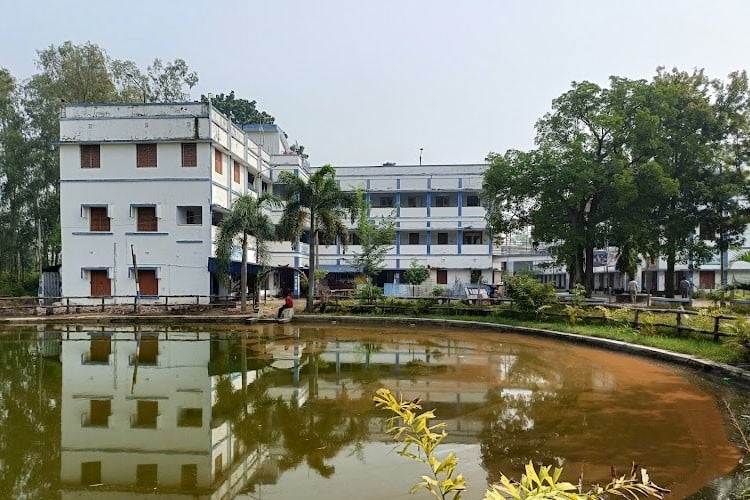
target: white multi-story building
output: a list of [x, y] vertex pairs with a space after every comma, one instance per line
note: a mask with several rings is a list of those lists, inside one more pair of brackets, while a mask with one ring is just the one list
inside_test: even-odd
[[[214, 255], [218, 224], [237, 196], [255, 194], [271, 189], [273, 165], [304, 167], [302, 159], [288, 150], [284, 134], [277, 126], [262, 134], [264, 143], [257, 142], [208, 103], [174, 103], [170, 104], [83, 104], [65, 106], [60, 121], [60, 196], [62, 252], [62, 293], [67, 297], [80, 297], [79, 303], [91, 302], [88, 297], [107, 297], [110, 302], [129, 302], [138, 290], [142, 297], [156, 300], [168, 295], [170, 302], [207, 302], [210, 296], [226, 293], [215, 276]], [[291, 251], [287, 243], [285, 253], [274, 258], [272, 265], [305, 265], [306, 253]], [[251, 245], [249, 262], [257, 263]], [[136, 268], [140, 284], [137, 291], [135, 276]], [[233, 260], [240, 261], [240, 255], [236, 251]]]
[[[336, 176], [343, 190], [363, 190], [372, 218], [394, 218], [396, 226], [396, 237], [393, 247], [387, 256], [379, 282], [386, 285], [387, 291], [395, 294], [412, 293], [402, 290], [402, 273], [411, 266], [412, 259], [429, 268], [428, 286], [438, 286], [463, 293], [461, 287], [473, 283], [499, 283], [503, 272], [535, 267], [538, 262], [549, 259], [548, 254], [531, 251], [511, 253], [508, 245], [497, 245], [487, 224], [480, 194], [487, 164], [403, 165], [387, 164], [372, 166], [336, 166]], [[320, 246], [320, 266], [333, 274], [353, 272], [349, 259], [360, 251], [356, 227], [352, 227], [351, 240], [346, 252], [340, 243]]]

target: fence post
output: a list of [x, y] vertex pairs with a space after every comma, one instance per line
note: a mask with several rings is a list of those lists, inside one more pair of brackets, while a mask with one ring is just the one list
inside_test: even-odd
[[165, 312], [168, 311], [169, 306], [168, 304], [169, 298], [169, 296], [165, 296]]
[[66, 314], [69, 314], [70, 312], [70, 298], [68, 297], [66, 297]]
[[634, 312], [635, 312], [634, 321], [634, 326], [635, 328], [639, 328], [639, 314], [640, 310], [639, 309], [635, 309]]
[[676, 328], [678, 336], [680, 335], [681, 331], [681, 315], [682, 317], [681, 311], [676, 311]]
[[714, 322], [714, 341], [718, 343], [720, 338], [719, 331], [719, 327], [721, 316], [719, 315], [715, 317]]
[[105, 299], [102, 295], [101, 300], [101, 312], [104, 312], [105, 308]]

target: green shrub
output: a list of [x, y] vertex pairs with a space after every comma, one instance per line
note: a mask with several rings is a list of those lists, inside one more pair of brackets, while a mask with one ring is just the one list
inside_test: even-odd
[[511, 298], [518, 309], [524, 312], [535, 312], [542, 306], [558, 302], [552, 283], [542, 283], [533, 275], [528, 273], [524, 273], [513, 276], [509, 281], [507, 295]]
[[444, 295], [446, 293], [446, 289], [442, 287], [438, 286], [435, 286], [432, 291], [432, 295], [436, 297], [440, 297]]
[[379, 287], [372, 285], [366, 284], [357, 284], [354, 293], [354, 295], [358, 300], [360, 304], [372, 304], [383, 298], [383, 290]]

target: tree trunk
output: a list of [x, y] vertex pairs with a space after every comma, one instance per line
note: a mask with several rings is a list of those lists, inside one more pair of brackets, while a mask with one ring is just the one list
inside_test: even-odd
[[308, 290], [306, 308], [306, 312], [312, 313], [313, 309], [315, 288], [315, 276], [317, 256], [317, 231], [315, 227], [314, 215], [311, 210], [310, 219], [310, 232], [309, 255], [309, 265]]
[[670, 248], [667, 255], [667, 267], [665, 273], [665, 296], [669, 298], [673, 298], [675, 290], [674, 281], [676, 257], [674, 249]]
[[241, 312], [245, 312], [247, 308], [247, 240], [248, 238], [247, 233], [243, 233], [242, 246], [242, 254], [240, 275], [241, 279], [240, 288]]

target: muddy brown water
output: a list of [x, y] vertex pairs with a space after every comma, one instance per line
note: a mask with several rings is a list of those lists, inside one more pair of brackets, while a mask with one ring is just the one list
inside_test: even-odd
[[8, 330], [0, 335], [0, 498], [158, 498], [161, 494], [173, 498], [414, 498], [407, 491], [428, 470], [398, 455], [385, 430], [384, 413], [373, 408], [373, 391], [385, 386], [406, 399], [420, 398], [425, 409], [434, 409], [449, 435], [439, 452], [455, 452], [470, 488], [465, 498], [481, 498], [488, 482], [497, 481], [500, 471], [517, 479], [528, 461], [564, 467], [563, 478], [575, 483], [582, 472], [584, 484], [607, 482], [611, 464], [624, 474], [633, 460], [647, 468], [654, 481], [673, 490], [672, 498], [685, 498], [732, 473], [741, 455], [732, 441], [720, 399], [743, 400], [743, 391], [667, 364], [598, 349], [524, 335], [436, 328], [323, 326], [303, 327], [292, 324], [238, 327], [58, 326]]

